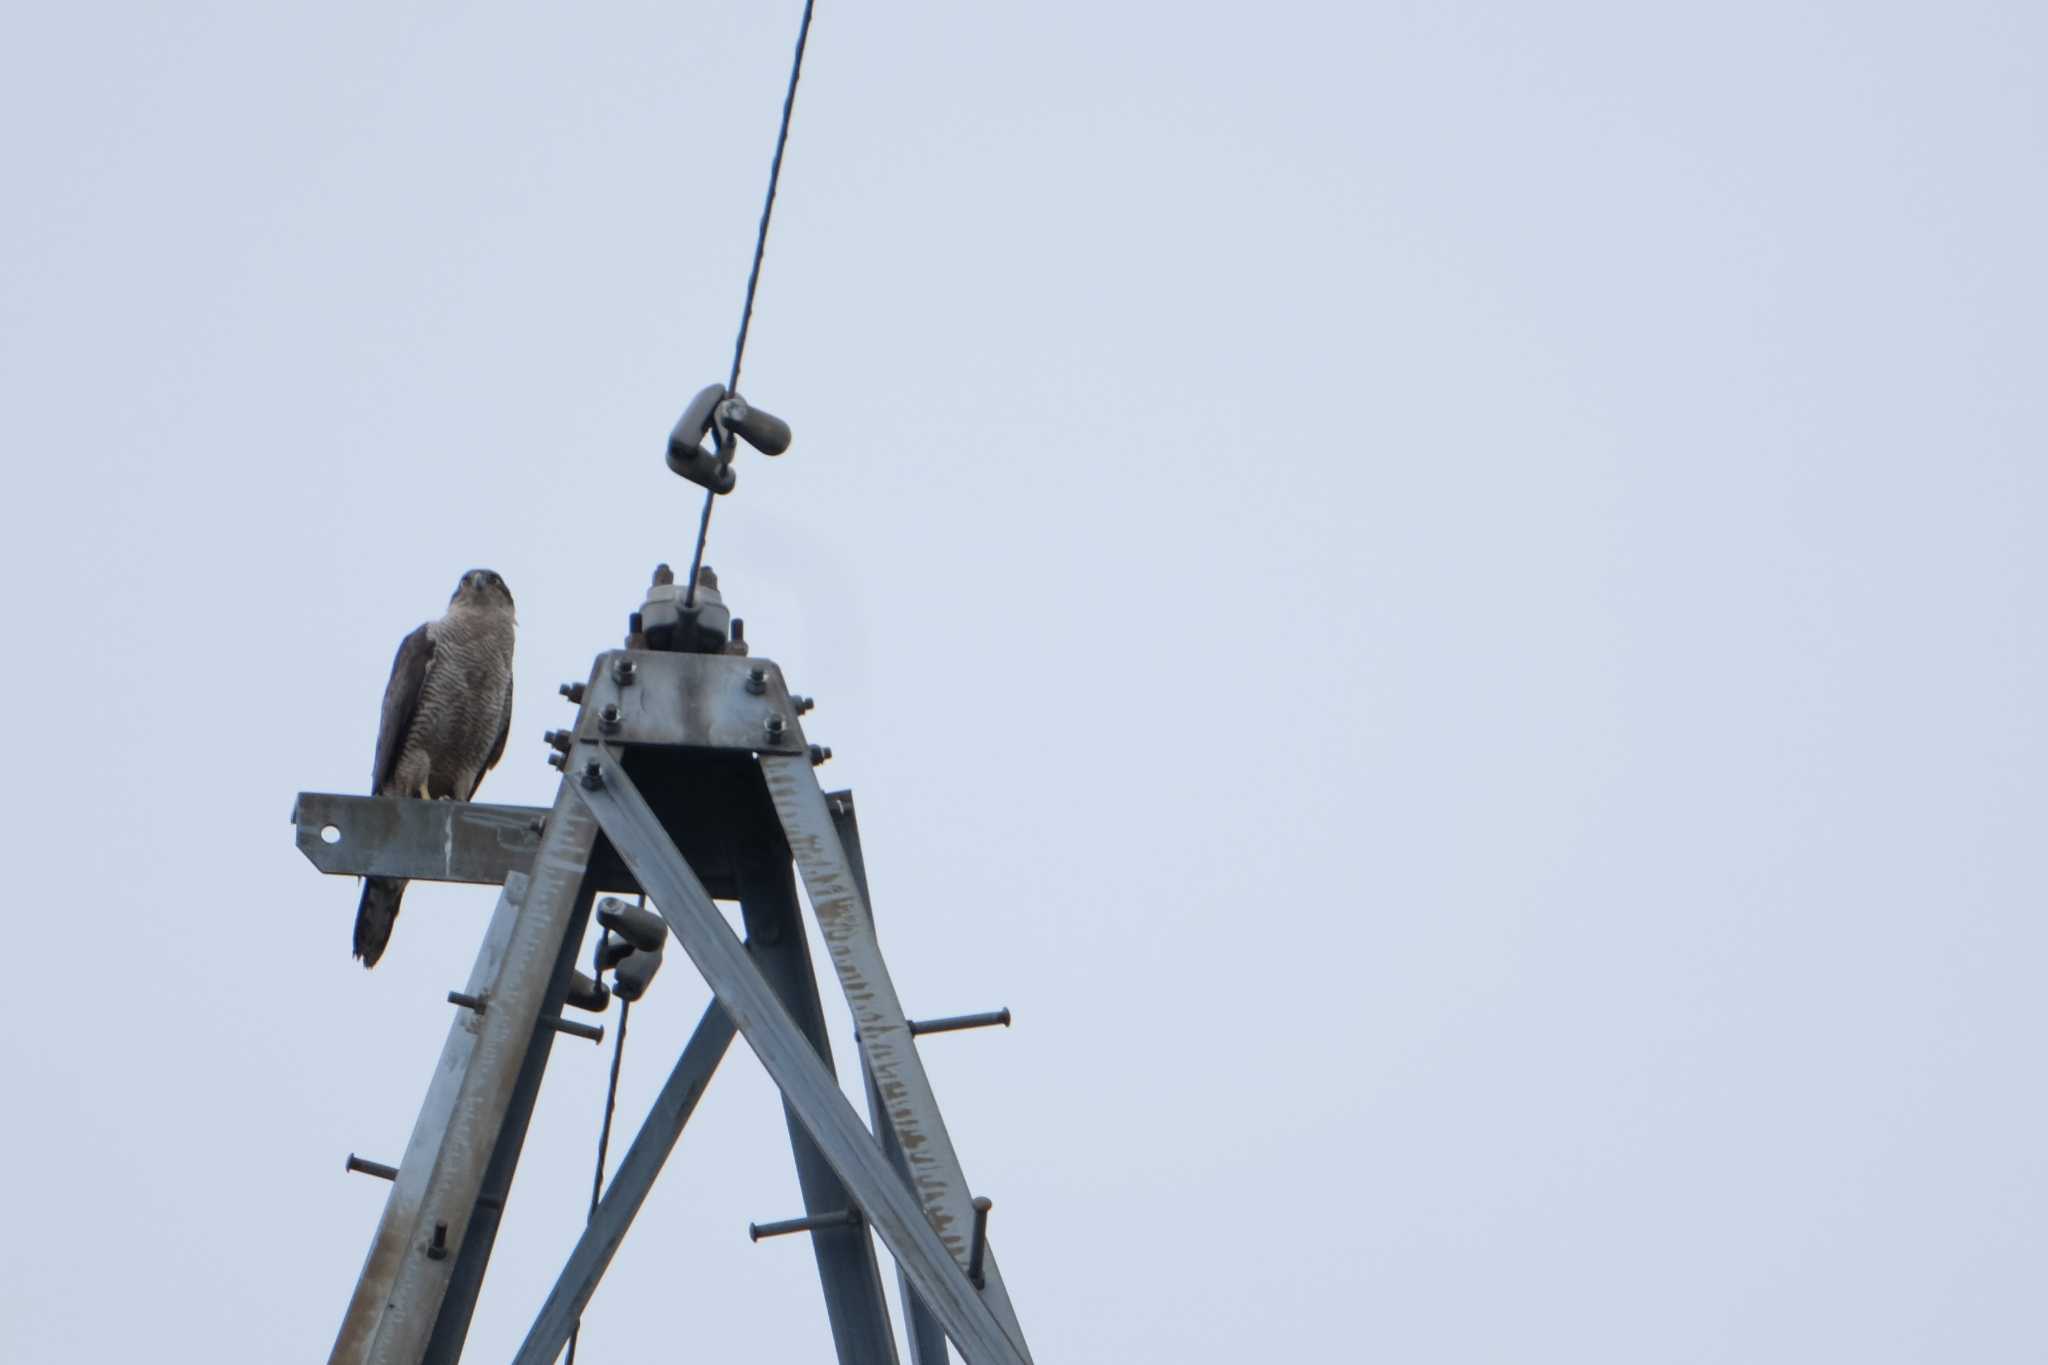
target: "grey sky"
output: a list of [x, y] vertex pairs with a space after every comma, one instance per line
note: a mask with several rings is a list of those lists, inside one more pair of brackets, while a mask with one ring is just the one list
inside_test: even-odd
[[[2024, 1361], [2045, 1356], [2043, 725], [2044, 51], [2037, 5], [1102, 6], [820, 8], [742, 388], [797, 430], [783, 461], [748, 460], [714, 520], [711, 556], [756, 645], [820, 702], [809, 723], [856, 790], [890, 964], [915, 1013], [1012, 1006], [1018, 1027], [923, 1047], [1040, 1361]], [[315, 875], [290, 845], [293, 792], [364, 789], [391, 651], [474, 564], [500, 569], [520, 603], [519, 694], [511, 748], [485, 799], [544, 802], [555, 686], [616, 641], [655, 561], [687, 561], [697, 500], [659, 458], [683, 400], [725, 371], [798, 5], [42, 7], [15, 14], [0, 62], [0, 384], [13, 458], [13, 615], [15, 1017], [0, 1039], [9, 1192], [0, 1247], [0, 1354], [12, 1361], [317, 1358], [330, 1343], [384, 1195], [341, 1159], [400, 1151], [491, 902], [488, 890], [416, 887], [376, 973], [348, 961], [354, 884]], [[735, 1050], [590, 1312], [588, 1358], [824, 1359], [830, 1348], [809, 1254], [744, 1232], [800, 1205], [771, 1085]], [[472, 1339], [474, 1360], [508, 1355], [581, 1224], [607, 1053], [565, 1042], [550, 1075]], [[706, 997], [679, 959], [633, 1019], [621, 1113], [634, 1126]]]

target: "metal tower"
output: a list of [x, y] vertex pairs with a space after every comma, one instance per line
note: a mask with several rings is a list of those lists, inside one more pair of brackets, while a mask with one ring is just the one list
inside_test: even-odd
[[[294, 811], [298, 845], [323, 873], [496, 884], [503, 887], [452, 1024], [406, 1152], [396, 1168], [350, 1158], [350, 1168], [388, 1177], [393, 1187], [330, 1359], [335, 1362], [451, 1362], [459, 1358], [556, 1032], [601, 1037], [601, 1031], [563, 1017], [564, 1006], [605, 1007], [605, 988], [575, 967], [594, 903], [623, 998], [636, 996], [672, 933], [714, 995], [536, 1317], [515, 1361], [543, 1365], [556, 1359], [736, 1031], [781, 1089], [806, 1217], [752, 1228], [753, 1236], [810, 1233], [839, 1362], [892, 1365], [898, 1359], [870, 1229], [897, 1260], [913, 1365], [945, 1365], [947, 1337], [970, 1365], [1028, 1365], [1030, 1356], [985, 1231], [989, 1202], [971, 1194], [917, 1052], [918, 1033], [1008, 1021], [1007, 1012], [917, 1023], [906, 1018], [877, 941], [851, 792], [823, 792], [813, 770], [828, 754], [806, 742], [800, 718], [811, 702], [790, 693], [776, 664], [747, 657], [741, 622], [730, 619], [708, 568], [688, 594], [660, 569], [623, 649], [598, 654], [587, 681], [561, 688], [579, 708], [573, 727], [547, 736], [564, 775], [551, 809], [301, 793]], [[854, 1020], [870, 1118], [859, 1117], [836, 1082], [791, 865], [802, 880]], [[713, 900], [738, 900], [746, 933], [737, 937]], [[645, 894], [660, 918], [606, 896]]]

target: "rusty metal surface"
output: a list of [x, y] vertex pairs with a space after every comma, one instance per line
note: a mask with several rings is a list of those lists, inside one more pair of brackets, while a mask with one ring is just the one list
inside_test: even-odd
[[[383, 1365], [414, 1365], [423, 1358], [502, 1125], [521, 1074], [530, 1040], [557, 966], [597, 837], [596, 822], [565, 780], [551, 812], [499, 966], [483, 990], [490, 1007], [480, 1015], [465, 1011], [478, 1028], [410, 1230], [400, 1244], [397, 1270], [364, 1359]], [[428, 1254], [439, 1230], [446, 1251], [438, 1256]]]
[[[481, 1025], [480, 1017], [470, 1010], [457, 1010], [387, 1201], [362, 1272], [329, 1359], [337, 1365], [356, 1365], [367, 1360], [369, 1347], [402, 1260], [402, 1254], [416, 1226], [420, 1204]], [[522, 872], [509, 873], [465, 987], [466, 994], [481, 995], [497, 976], [528, 881]]]
[[961, 1261], [956, 1259], [798, 1028], [620, 765], [606, 753], [597, 757], [600, 785], [576, 790], [662, 912], [703, 977], [895, 1259], [970, 1365], [1028, 1365], [1028, 1359], [968, 1280]]
[[[297, 846], [319, 871], [339, 875], [404, 877], [410, 879], [502, 885], [510, 872], [526, 870], [540, 841], [545, 808], [306, 792], [299, 793], [293, 813]], [[332, 828], [339, 838], [326, 843], [323, 830]]]
[[[599, 656], [575, 733], [577, 740], [625, 745], [684, 746], [766, 752], [807, 753], [797, 713], [779, 669], [772, 661], [741, 656], [619, 650]], [[621, 659], [633, 663], [634, 681], [621, 684], [616, 671]], [[608, 705], [618, 706], [616, 722], [608, 725], [604, 713]], [[571, 754], [572, 766], [587, 760], [579, 749]], [[779, 735], [768, 728], [776, 717], [782, 722]]]

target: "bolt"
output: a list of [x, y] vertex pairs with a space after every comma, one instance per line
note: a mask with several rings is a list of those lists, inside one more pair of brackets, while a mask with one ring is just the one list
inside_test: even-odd
[[543, 737], [545, 742], [554, 749], [563, 752], [567, 752], [571, 746], [574, 738], [573, 732], [566, 730], [548, 730]]
[[768, 738], [772, 742], [781, 740], [786, 732], [787, 724], [785, 717], [779, 713], [771, 713], [764, 719], [764, 730]]
[[447, 1239], [447, 1223], [437, 1220], [434, 1229], [431, 1243], [426, 1250], [427, 1258], [438, 1261], [446, 1259], [448, 1254]]
[[629, 686], [635, 681], [637, 666], [632, 658], [622, 657], [614, 661], [612, 672], [614, 680], [621, 686]]
[[815, 705], [814, 699], [807, 696], [791, 696], [792, 703], [798, 715], [807, 714]]
[[559, 686], [558, 690], [561, 696], [576, 704], [580, 704], [585, 694], [585, 684], [578, 682], [565, 682]]
[[398, 1173], [396, 1168], [385, 1164], [361, 1158], [350, 1152], [346, 1162], [346, 1170], [351, 1173], [361, 1173], [387, 1180], [395, 1180]]
[[607, 734], [616, 733], [621, 727], [621, 715], [619, 706], [615, 703], [606, 703], [600, 710], [598, 721], [600, 730]]
[[566, 755], [559, 753], [549, 753], [546, 763], [560, 771], [566, 771]]
[[603, 786], [603, 774], [600, 760], [592, 759], [584, 767], [581, 774], [581, 783], [586, 790], [597, 790]]
[[821, 765], [832, 758], [832, 750], [828, 747], [813, 744], [809, 746], [810, 759], [814, 766]]
[[758, 695], [764, 694], [767, 688], [768, 672], [764, 666], [756, 665], [748, 670], [745, 686], [747, 691], [751, 694]]

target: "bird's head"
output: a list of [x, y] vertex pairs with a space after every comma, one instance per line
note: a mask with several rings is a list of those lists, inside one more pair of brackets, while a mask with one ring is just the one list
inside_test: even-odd
[[502, 578], [494, 571], [486, 569], [473, 569], [463, 575], [450, 601], [451, 607], [465, 606], [491, 608], [509, 611], [513, 609], [513, 599]]

